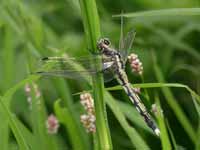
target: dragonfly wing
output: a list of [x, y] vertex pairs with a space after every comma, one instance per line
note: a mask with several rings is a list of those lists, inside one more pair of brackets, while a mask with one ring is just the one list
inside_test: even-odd
[[82, 80], [89, 81], [90, 79], [89, 77], [93, 74], [95, 74], [95, 72], [91, 72], [83, 71], [82, 72], [78, 71], [74, 71], [60, 70], [54, 70], [50, 71], [45, 71], [35, 72], [40, 75], [49, 76], [62, 77], [71, 79]]
[[108, 68], [104, 70], [103, 69], [104, 82], [108, 82], [113, 80], [115, 78], [116, 68], [113, 66]]
[[[111, 66], [112, 65], [111, 60], [110, 58], [95, 57], [93, 58], [88, 57], [74, 58], [55, 57], [54, 57], [46, 57], [41, 60], [40, 66], [43, 65], [47, 65], [50, 66], [48, 70], [48, 71], [55, 71], [59, 70], [72, 71], [83, 71], [94, 72], [101, 71], [105, 68], [107, 68]], [[103, 68], [98, 68], [96, 64], [92, 63], [92, 59], [93, 61], [95, 59], [101, 59], [103, 63]], [[47, 72], [47, 69], [45, 69], [46, 70]], [[105, 66], [104, 64], [105, 62]]]
[[127, 57], [128, 56], [130, 51], [132, 48], [133, 42], [136, 34], [135, 30], [131, 30], [131, 31], [127, 33], [126, 37], [123, 39], [123, 43], [124, 43], [122, 48], [121, 46], [120, 52], [122, 56], [122, 57], [126, 63]]
[[[101, 57], [91, 58], [88, 57], [84, 58], [85, 57], [79, 58], [73, 58], [55, 57], [47, 57], [42, 59], [42, 64], [45, 65], [45, 68], [38, 70], [37, 73], [41, 75], [50, 76], [56, 76], [69, 78], [74, 79], [88, 79], [89, 76], [93, 75], [98, 72], [100, 72], [104, 73], [104, 69], [105, 70], [109, 68], [113, 65], [113, 62], [109, 59], [111, 58], [99, 58]], [[103, 68], [98, 68], [95, 64], [91, 63], [92, 59], [103, 59]], [[104, 76], [107, 78], [108, 75]]]
[[124, 37], [123, 32], [124, 34], [123, 29], [123, 15], [122, 17], [123, 13], [122, 11], [121, 17], [121, 21], [120, 30], [120, 35], [119, 46], [119, 50], [120, 52], [123, 48], [124, 50]]

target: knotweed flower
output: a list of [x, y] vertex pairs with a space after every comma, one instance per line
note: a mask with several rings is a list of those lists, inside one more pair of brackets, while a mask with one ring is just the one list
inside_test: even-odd
[[35, 92], [36, 98], [37, 98], [41, 97], [41, 92], [40, 92], [37, 84], [33, 84], [33, 87]]
[[130, 65], [132, 69], [132, 72], [135, 72], [139, 74], [140, 75], [142, 75], [143, 71], [143, 69], [142, 62], [139, 60], [138, 55], [137, 55], [133, 53], [129, 55], [128, 58]]
[[56, 115], [55, 117], [52, 113], [51, 115], [49, 115], [47, 120], [46, 123], [46, 127], [48, 131], [49, 134], [56, 134], [58, 132], [59, 124], [58, 119], [57, 121]]
[[80, 102], [83, 106], [85, 110], [86, 110], [88, 114], [94, 114], [94, 101], [90, 93], [84, 93], [80, 95]]
[[87, 132], [94, 132], [92, 133], [96, 132], [96, 128], [95, 123], [96, 119], [94, 111], [94, 101], [90, 93], [84, 92], [86, 93], [81, 94], [80, 97], [80, 102], [83, 106], [87, 113], [88, 114], [82, 114], [80, 117], [80, 119], [83, 125], [86, 129]]
[[84, 115], [81, 115], [80, 119], [87, 132], [94, 132], [92, 133], [96, 132], [95, 120], [96, 120], [95, 116], [91, 114], [85, 115], [87, 114], [82, 114]]
[[[31, 89], [32, 91], [30, 84], [26, 84], [24, 89], [27, 96], [27, 101], [29, 105], [30, 109], [32, 109], [32, 100]], [[40, 104], [40, 99], [39, 99], [41, 96], [41, 92], [40, 92], [38, 87], [37, 84], [34, 83], [33, 86], [34, 93], [37, 100], [37, 104]]]
[[140, 94], [141, 92], [140, 88], [134, 88], [132, 89], [136, 94]]
[[[158, 106], [156, 104], [152, 104], [151, 107], [151, 112], [152, 112], [157, 116], [159, 112], [158, 110]], [[163, 115], [163, 110], [161, 110], [161, 115]]]

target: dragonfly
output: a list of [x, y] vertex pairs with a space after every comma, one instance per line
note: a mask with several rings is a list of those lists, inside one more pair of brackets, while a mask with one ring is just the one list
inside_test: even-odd
[[[102, 38], [98, 41], [97, 42], [97, 48], [99, 51], [97, 55], [101, 57], [84, 58], [84, 57], [78, 59], [74, 58], [62, 57], [46, 57], [41, 60], [45, 62], [46, 63], [51, 63], [53, 64], [48, 71], [42, 71], [36, 72], [41, 75], [56, 76], [60, 76], [70, 78], [78, 78], [80, 79], [83, 74], [90, 74], [90, 75], [98, 73], [103, 73], [104, 75], [104, 79], [106, 82], [112, 80], [114, 77], [122, 87], [132, 103], [143, 118], [146, 123], [158, 137], [160, 133], [160, 131], [148, 112], [145, 106], [142, 102], [139, 96], [133, 89], [131, 84], [128, 79], [125, 69], [127, 58], [129, 52], [132, 47], [134, 38], [135, 38], [135, 31], [133, 30], [127, 33], [126, 37], [123, 37], [123, 18], [121, 18], [121, 32], [119, 45], [119, 49], [118, 50], [112, 47], [111, 44], [110, 40], [107, 38]], [[89, 63], [93, 59], [101, 59], [102, 61], [102, 68], [98, 69], [97, 70], [98, 67], [94, 64]], [[74, 69], [72, 63], [74, 61], [83, 65], [84, 69], [79, 71], [75, 70]], [[83, 70], [86, 69], [87, 71]]]

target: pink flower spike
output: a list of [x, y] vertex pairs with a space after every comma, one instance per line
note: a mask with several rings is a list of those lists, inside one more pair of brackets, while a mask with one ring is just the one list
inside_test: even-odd
[[80, 102], [83, 106], [86, 111], [90, 114], [93, 114], [94, 110], [94, 101], [90, 93], [84, 93], [80, 95]]
[[137, 55], [133, 53], [128, 56], [129, 62], [133, 73], [134, 72], [135, 72], [139, 74], [140, 75], [142, 75], [143, 71], [143, 69], [142, 62], [139, 60], [138, 55]]
[[25, 92], [28, 93], [31, 91], [30, 85], [28, 84], [26, 84], [24, 90], [25, 88]]
[[82, 93], [80, 96], [80, 102], [83, 106], [86, 112], [86, 114], [82, 114], [80, 117], [80, 120], [87, 132], [92, 132], [92, 133], [96, 132], [96, 127], [95, 123], [96, 119], [94, 107], [94, 101], [90, 93], [84, 92], [86, 93]]
[[56, 134], [58, 132], [59, 124], [58, 119], [57, 121], [56, 115], [55, 117], [52, 113], [51, 115], [49, 115], [47, 120], [46, 123], [46, 128], [48, 129], [48, 133], [51, 134]]

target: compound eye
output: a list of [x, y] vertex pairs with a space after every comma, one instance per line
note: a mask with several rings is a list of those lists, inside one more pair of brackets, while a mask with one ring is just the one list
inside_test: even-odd
[[105, 38], [104, 41], [103, 41], [105, 45], [109, 46], [111, 44], [109, 40], [110, 39]]

